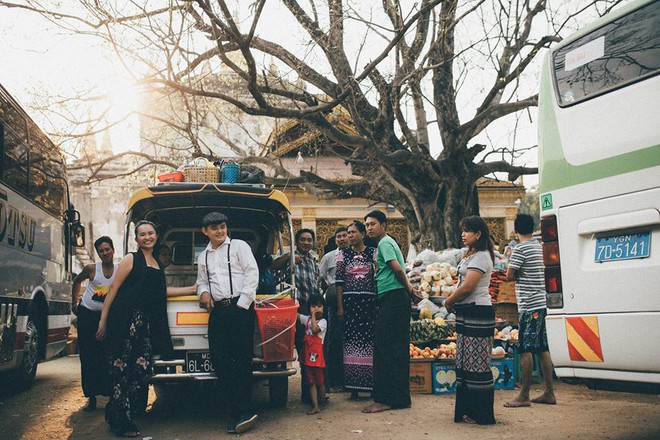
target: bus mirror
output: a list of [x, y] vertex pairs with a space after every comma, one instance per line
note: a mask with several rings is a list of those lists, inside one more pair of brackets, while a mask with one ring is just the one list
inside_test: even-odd
[[79, 223], [75, 223], [70, 226], [70, 242], [73, 247], [84, 247], [85, 243], [85, 229], [83, 225]]
[[66, 219], [69, 223], [74, 224], [79, 224], [80, 220], [80, 213], [76, 210], [72, 208], [71, 208], [66, 211]]

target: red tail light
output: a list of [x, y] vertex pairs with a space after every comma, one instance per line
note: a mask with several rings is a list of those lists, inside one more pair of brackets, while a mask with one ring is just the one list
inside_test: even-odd
[[541, 229], [542, 241], [545, 243], [549, 242], [558, 241], [558, 234], [556, 216], [544, 217], [546, 218], [541, 219]]
[[561, 272], [559, 266], [552, 266], [550, 267], [546, 267], [545, 271], [546, 291], [548, 293], [562, 293], [562, 285]]
[[541, 232], [543, 244], [543, 256], [545, 267], [545, 280], [547, 296], [547, 304], [548, 308], [563, 308], [563, 295], [561, 271], [561, 263], [558, 236], [557, 218], [553, 215], [541, 219]]

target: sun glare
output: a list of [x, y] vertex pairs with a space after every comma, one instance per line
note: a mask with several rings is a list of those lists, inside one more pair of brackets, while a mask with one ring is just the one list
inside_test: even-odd
[[105, 87], [105, 100], [110, 109], [109, 116], [115, 121], [122, 119], [132, 113], [136, 112], [139, 103], [137, 87], [134, 82], [120, 78], [110, 78]]
[[129, 150], [140, 150], [139, 137], [139, 119], [137, 115], [139, 103], [139, 90], [135, 82], [117, 77], [110, 77], [105, 84], [105, 100], [104, 105], [107, 109], [107, 122], [113, 126], [110, 130], [110, 135], [112, 143], [112, 149], [115, 154]]

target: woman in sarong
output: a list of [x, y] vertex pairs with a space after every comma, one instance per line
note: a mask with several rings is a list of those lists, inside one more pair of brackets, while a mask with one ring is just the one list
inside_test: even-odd
[[458, 267], [459, 285], [457, 289], [444, 303], [448, 311], [455, 311], [456, 317], [457, 348], [456, 365], [456, 400], [454, 421], [459, 424], [466, 417], [481, 425], [495, 424], [493, 408], [494, 402], [494, 392], [493, 377], [490, 366], [495, 320], [494, 312], [488, 291], [488, 287], [494, 260], [494, 254], [488, 227], [480, 216], [471, 216], [461, 220], [462, 239], [468, 250]]
[[360, 222], [355, 220], [348, 228], [350, 247], [342, 250], [338, 255], [336, 268], [337, 314], [344, 319], [344, 388], [351, 391], [351, 399], [358, 399], [358, 392], [371, 392], [373, 388], [373, 350], [374, 324], [377, 313], [377, 300], [374, 268], [376, 259], [376, 248], [367, 246], [363, 243], [367, 228]]

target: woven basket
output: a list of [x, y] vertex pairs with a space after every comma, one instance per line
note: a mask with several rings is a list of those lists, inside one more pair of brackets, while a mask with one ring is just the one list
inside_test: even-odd
[[215, 183], [219, 182], [219, 175], [220, 169], [213, 167], [192, 166], [188, 166], [183, 169], [185, 182], [198, 182]]

